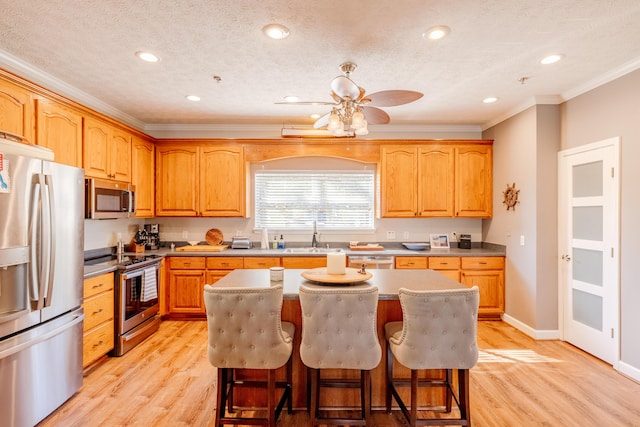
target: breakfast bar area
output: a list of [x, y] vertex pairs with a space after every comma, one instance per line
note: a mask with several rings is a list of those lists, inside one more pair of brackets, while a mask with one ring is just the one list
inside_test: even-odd
[[[376, 287], [378, 291], [378, 302], [376, 324], [378, 339], [382, 349], [382, 359], [378, 366], [371, 371], [372, 396], [372, 409], [383, 410], [385, 405], [385, 388], [386, 344], [384, 326], [387, 322], [402, 321], [402, 309], [397, 292], [402, 288], [416, 291], [423, 290], [446, 290], [465, 289], [463, 285], [433, 270], [367, 270], [371, 277], [358, 283], [335, 284], [307, 280], [302, 275], [310, 270], [300, 269], [285, 269], [282, 282], [271, 281], [269, 269], [238, 269], [231, 272], [216, 282], [213, 287], [238, 288], [264, 288], [276, 285], [282, 285], [283, 289], [282, 321], [292, 322], [295, 326], [292, 357], [293, 361], [293, 384], [292, 397], [294, 409], [304, 409], [307, 405], [307, 370], [299, 356], [302, 326], [302, 315], [298, 292], [301, 285], [311, 288], [341, 287], [348, 288], [369, 288]], [[330, 390], [322, 394], [321, 407], [336, 409], [345, 409], [358, 408], [360, 404], [360, 395], [355, 391], [347, 393], [342, 390]], [[246, 392], [236, 394], [235, 404], [240, 407], [265, 407], [264, 394]], [[419, 396], [418, 405], [423, 406], [443, 406], [445, 393], [438, 388], [431, 388]], [[239, 378], [252, 379], [263, 374], [252, 371], [238, 374]], [[443, 374], [440, 370], [426, 371], [430, 378], [441, 378]], [[324, 376], [344, 375], [343, 371], [323, 370]], [[396, 363], [393, 370], [401, 374], [405, 371], [409, 376], [409, 371]], [[347, 373], [349, 378], [357, 378], [357, 371]], [[278, 374], [284, 377], [284, 368]], [[408, 399], [408, 393], [404, 398]]]

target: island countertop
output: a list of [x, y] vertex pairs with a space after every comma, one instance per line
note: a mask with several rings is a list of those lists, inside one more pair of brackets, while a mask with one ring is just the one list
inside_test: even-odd
[[259, 288], [282, 284], [283, 288], [283, 298], [287, 300], [297, 300], [299, 287], [303, 285], [312, 287], [317, 286], [321, 287], [334, 286], [344, 287], [365, 286], [377, 286], [380, 300], [398, 300], [398, 289], [403, 288], [414, 290], [435, 290], [464, 288], [463, 285], [433, 270], [371, 269], [367, 271], [373, 275], [370, 279], [356, 284], [320, 284], [306, 279], [301, 275], [307, 269], [285, 269], [283, 282], [270, 282], [270, 271], [266, 269], [238, 269], [231, 272], [216, 282], [213, 286], [230, 287]]

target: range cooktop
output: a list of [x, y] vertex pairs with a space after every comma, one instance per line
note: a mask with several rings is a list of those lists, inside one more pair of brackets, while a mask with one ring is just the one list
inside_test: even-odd
[[142, 254], [140, 255], [124, 255], [120, 256], [116, 255], [107, 255], [85, 260], [84, 264], [88, 266], [91, 265], [96, 265], [115, 266], [119, 269], [128, 269], [148, 266], [160, 262], [161, 255], [151, 254]]

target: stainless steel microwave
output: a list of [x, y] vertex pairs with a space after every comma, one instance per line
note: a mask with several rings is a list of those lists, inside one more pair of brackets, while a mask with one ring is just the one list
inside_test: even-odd
[[135, 216], [135, 187], [128, 183], [90, 178], [85, 180], [85, 218], [92, 219], [105, 219], [126, 218]]

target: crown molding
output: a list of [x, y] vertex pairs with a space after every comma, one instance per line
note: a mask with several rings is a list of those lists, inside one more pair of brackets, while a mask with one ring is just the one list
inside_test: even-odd
[[0, 66], [5, 69], [45, 88], [59, 94], [76, 102], [126, 124], [141, 131], [144, 129], [145, 123], [80, 90], [57, 78], [25, 62], [19, 58], [7, 52], [0, 49]]
[[561, 94], [564, 101], [569, 100], [583, 94], [632, 72], [640, 69], [640, 57], [634, 60], [624, 64], [623, 65], [589, 81], [582, 85]]

